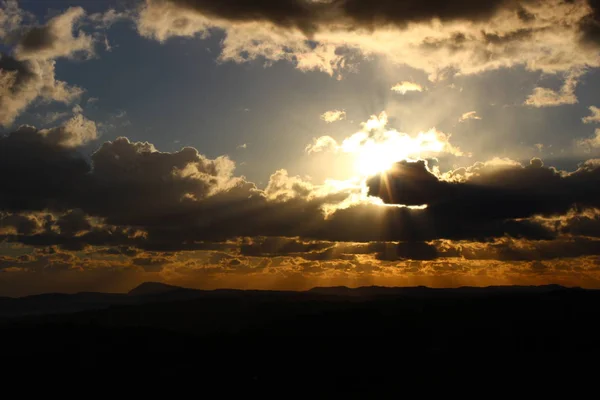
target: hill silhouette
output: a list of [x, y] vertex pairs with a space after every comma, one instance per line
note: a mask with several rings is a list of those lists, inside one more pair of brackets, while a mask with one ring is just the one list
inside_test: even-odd
[[[600, 313], [600, 291], [558, 286], [510, 286], [479, 288], [436, 289], [424, 287], [318, 287], [304, 292], [245, 290], [194, 290], [149, 281], [124, 294], [87, 293], [42, 295], [0, 299], [0, 343], [11, 343], [3, 348], [3, 368], [13, 372], [26, 370], [32, 365], [48, 374], [66, 374], [83, 378], [109, 371], [116, 376], [156, 376], [199, 380], [205, 385], [228, 385], [233, 379], [239, 387], [270, 387], [271, 382], [294, 384], [307, 373], [308, 384], [337, 393], [337, 382], [352, 382], [348, 388], [373, 390], [373, 383], [394, 379], [427, 380], [439, 374], [463, 380], [464, 367], [456, 367], [465, 358], [475, 358], [470, 375], [508, 362], [513, 369], [539, 361], [542, 365], [523, 376], [535, 375], [547, 366], [580, 365], [575, 360], [589, 359], [600, 353], [597, 323]], [[514, 366], [514, 361], [523, 357], [531, 361]], [[567, 358], [571, 364], [561, 364]]]
[[166, 284], [158, 282], [144, 282], [128, 292], [129, 295], [134, 296], [153, 295], [172, 292], [174, 291], [189, 290], [176, 286]]

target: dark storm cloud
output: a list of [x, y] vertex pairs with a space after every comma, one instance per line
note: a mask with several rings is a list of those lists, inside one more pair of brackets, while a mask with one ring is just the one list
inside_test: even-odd
[[[84, 197], [85, 209], [90, 213], [108, 218], [108, 223], [122, 225], [142, 225], [150, 223], [154, 217], [158, 225], [162, 225], [161, 218], [171, 218], [175, 221], [189, 214], [198, 202], [224, 186], [242, 184], [229, 176], [233, 169], [233, 163], [228, 159], [223, 157], [212, 160], [207, 159], [192, 148], [186, 148], [174, 153], [157, 152], [151, 144], [144, 142], [131, 143], [127, 138], [119, 138], [111, 142], [106, 142], [92, 155], [93, 171], [89, 178], [90, 190]], [[109, 194], [111, 198], [110, 202], [104, 201]]]
[[437, 218], [470, 221], [492, 221], [509, 219], [526, 218], [538, 214], [547, 215], [564, 213], [574, 206], [600, 207], [600, 170], [596, 163], [586, 163], [573, 173], [567, 174], [545, 167], [539, 159], [532, 159], [530, 164], [524, 167], [519, 165], [497, 166], [483, 166], [477, 170], [463, 182], [449, 182], [440, 180], [428, 170], [424, 161], [397, 163], [393, 169], [381, 176], [374, 177], [368, 181], [370, 194], [381, 198], [385, 203], [392, 204], [417, 205], [428, 204], [427, 212]]
[[439, 238], [458, 239], [481, 239], [506, 235], [536, 239], [551, 239], [556, 235], [549, 229], [531, 221], [501, 220], [480, 220], [450, 215], [440, 215], [428, 209], [418, 210], [395, 207], [383, 207], [372, 205], [359, 205], [337, 211], [314, 232], [315, 237], [339, 241], [428, 241]]
[[18, 130], [0, 138], [0, 170], [2, 174], [2, 183], [0, 189], [0, 207], [4, 210], [12, 210], [17, 211], [50, 209], [61, 210], [77, 207], [72, 204], [82, 188], [87, 184], [88, 174], [90, 166], [79, 154], [71, 149], [60, 146], [56, 141], [50, 139], [34, 128], [27, 126], [21, 126]]
[[13, 229], [17, 234], [26, 235], [30, 235], [40, 228], [39, 220], [31, 216], [15, 214], [11, 214], [3, 215], [0, 212], [0, 230]]
[[527, 13], [518, 5], [533, 2], [529, 0], [492, 0], [488, 1], [464, 0], [451, 2], [443, 0], [378, 0], [374, 1], [356, 0], [336, 0], [324, 1], [302, 0], [166, 0], [169, 2], [193, 10], [210, 17], [234, 21], [266, 21], [284, 27], [295, 27], [307, 32], [312, 32], [324, 25], [349, 24], [355, 27], [373, 28], [384, 25], [396, 25], [403, 26], [410, 22], [426, 21], [437, 18], [443, 21], [458, 20], [478, 21], [490, 18], [501, 8], [508, 7]]
[[539, 221], [563, 235], [580, 236], [593, 237], [600, 238], [600, 209], [574, 209], [565, 215], [560, 216], [544, 220]]
[[69, 236], [73, 236], [81, 232], [89, 231], [92, 227], [91, 223], [86, 215], [83, 211], [79, 209], [75, 209], [70, 211], [64, 215], [59, 218], [56, 224], [60, 229], [61, 234]]

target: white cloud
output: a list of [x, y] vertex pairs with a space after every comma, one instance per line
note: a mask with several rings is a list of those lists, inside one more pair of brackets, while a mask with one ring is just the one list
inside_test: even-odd
[[326, 122], [330, 123], [342, 120], [346, 118], [346, 112], [341, 110], [330, 110], [332, 111], [327, 111], [320, 116], [321, 119]]
[[416, 83], [407, 81], [403, 81], [403, 82], [397, 84], [392, 87], [391, 90], [397, 93], [404, 94], [408, 92], [413, 91], [422, 92], [423, 90], [422, 86]]
[[459, 118], [459, 122], [464, 122], [464, 121], [472, 119], [473, 120], [481, 120], [481, 117], [478, 116], [476, 111], [472, 111], [461, 114], [463, 115]]
[[578, 82], [578, 78], [582, 75], [582, 71], [573, 71], [568, 74], [559, 92], [548, 88], [540, 87], [536, 87], [531, 95], [529, 95], [524, 104], [530, 106], [537, 107], [537, 108], [563, 105], [570, 104], [576, 104], [578, 101], [574, 91]]
[[582, 118], [582, 121], [587, 124], [592, 123], [600, 123], [600, 108], [599, 108], [595, 106], [590, 106], [589, 109], [592, 115]]

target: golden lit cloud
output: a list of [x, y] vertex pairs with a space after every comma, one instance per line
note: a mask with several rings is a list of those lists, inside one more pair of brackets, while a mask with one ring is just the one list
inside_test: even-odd
[[332, 110], [326, 112], [322, 114], [320, 118], [324, 121], [330, 123], [338, 121], [343, 120], [346, 118], [346, 112], [341, 110]]
[[587, 151], [591, 151], [592, 149], [596, 149], [600, 148], [600, 128], [597, 128], [593, 136], [585, 139], [581, 139], [577, 141], [576, 142], [577, 145]]
[[16, 57], [20, 59], [36, 59], [43, 60], [54, 59], [60, 57], [72, 57], [78, 53], [82, 53], [89, 57], [94, 54], [94, 42], [92, 37], [80, 31], [73, 35], [73, 30], [76, 25], [86, 14], [85, 10], [80, 7], [71, 7], [64, 12], [50, 19], [46, 25], [42, 27], [34, 27], [24, 33], [15, 50]]
[[563, 85], [558, 91], [543, 87], [536, 87], [531, 95], [528, 96], [524, 103], [526, 105], [539, 108], [542, 107], [549, 107], [570, 104], [576, 104], [578, 101], [574, 91], [578, 82], [578, 78], [582, 75], [582, 71], [572, 71], [567, 75]]
[[582, 122], [587, 123], [585, 124], [594, 123], [600, 123], [600, 108], [594, 106], [590, 106], [589, 109], [591, 113], [589, 116], [582, 118]]
[[310, 154], [311, 153], [316, 153], [326, 151], [330, 151], [335, 152], [338, 148], [337, 141], [330, 136], [325, 135], [315, 139], [313, 143], [306, 146], [305, 151]]
[[397, 84], [391, 87], [391, 90], [397, 93], [403, 94], [403, 95], [409, 92], [413, 91], [422, 92], [423, 90], [422, 86], [416, 83], [407, 81], [403, 81], [403, 82]]
[[463, 115], [459, 118], [459, 122], [463, 122], [467, 120], [481, 120], [481, 117], [478, 116], [476, 111], [472, 111], [461, 114]]

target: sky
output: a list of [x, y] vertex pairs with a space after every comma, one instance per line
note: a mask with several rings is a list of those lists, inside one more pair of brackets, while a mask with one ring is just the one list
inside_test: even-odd
[[336, 285], [429, 286], [436, 287], [557, 284], [600, 288], [600, 2], [596, 0], [463, 0], [452, 2], [437, 0], [226, 0], [32, 1], [0, 0], [0, 296], [20, 296], [47, 292], [126, 291], [146, 280], [197, 288], [305, 289]]

